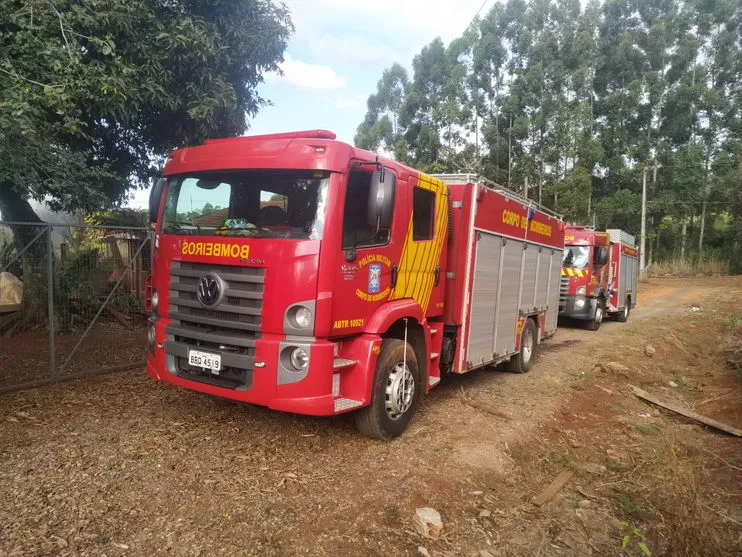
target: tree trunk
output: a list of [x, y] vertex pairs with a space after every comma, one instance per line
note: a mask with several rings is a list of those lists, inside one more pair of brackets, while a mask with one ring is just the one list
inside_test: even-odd
[[[733, 220], [735, 228], [735, 240], [733, 252], [735, 256], [732, 260], [732, 271], [737, 273], [742, 272], [742, 188], [741, 186], [737, 192], [733, 214]], [[738, 179], [738, 183], [742, 185], [742, 163], [740, 163], [737, 173]]]
[[587, 217], [588, 221], [590, 220], [592, 211], [592, 175], [590, 178], [590, 182], [588, 188], [587, 212]]
[[41, 221], [27, 200], [16, 193], [12, 186], [6, 182], [0, 182], [0, 212], [4, 221], [37, 223]]
[[542, 203], [542, 183], [543, 182], [539, 181], [538, 188], [538, 202], [540, 206]]
[[661, 231], [658, 227], [656, 238], [656, 246], [654, 251], [656, 256], [657, 256], [659, 260], [660, 250], [660, 241]]
[[507, 183], [509, 189], [511, 185], [511, 179], [512, 157], [512, 114], [511, 112], [509, 121], [508, 140], [508, 181]]
[[705, 224], [707, 205], [707, 199], [704, 197], [702, 204], [702, 210], [700, 218], [699, 242], [698, 247], [698, 252], [699, 262], [703, 256], [702, 254], [704, 237], [705, 228]]
[[21, 263], [22, 273], [20, 277], [24, 284], [24, 288], [21, 325], [14, 328], [17, 332], [26, 327], [47, 321], [48, 295], [48, 262], [47, 257], [54, 257], [48, 251], [48, 235], [52, 231], [42, 226], [34, 226], [33, 223], [42, 223], [27, 200], [22, 197], [7, 183], [0, 183], [0, 211], [5, 222], [32, 223], [25, 225], [15, 224], [9, 226], [13, 233], [14, 242], [18, 253], [31, 244], [21, 257]]
[[685, 258], [686, 239], [687, 233], [687, 218], [683, 217], [682, 223], [681, 234], [681, 250], [680, 254], [681, 260]]

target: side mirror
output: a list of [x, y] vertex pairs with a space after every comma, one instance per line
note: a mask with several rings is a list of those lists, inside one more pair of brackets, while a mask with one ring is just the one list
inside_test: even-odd
[[377, 228], [389, 228], [392, 223], [395, 193], [396, 177], [392, 172], [381, 170], [372, 172], [370, 184], [368, 203], [367, 222], [369, 226]]
[[150, 193], [149, 204], [149, 215], [151, 223], [155, 223], [157, 220], [161, 198], [164, 186], [166, 182], [165, 178], [158, 178], [155, 182]]

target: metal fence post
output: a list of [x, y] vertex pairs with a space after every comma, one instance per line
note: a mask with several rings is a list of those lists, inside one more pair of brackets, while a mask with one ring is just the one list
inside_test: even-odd
[[53, 259], [54, 255], [53, 251], [52, 232], [53, 228], [51, 224], [47, 228], [47, 266], [48, 314], [49, 348], [49, 371], [50, 377], [54, 377], [56, 372], [55, 352], [56, 353], [54, 328], [55, 318], [54, 314], [53, 265]]

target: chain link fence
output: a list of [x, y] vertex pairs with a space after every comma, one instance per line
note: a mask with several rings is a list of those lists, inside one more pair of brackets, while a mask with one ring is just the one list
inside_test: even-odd
[[80, 376], [143, 366], [146, 355], [146, 317], [145, 306], [151, 268], [151, 234], [148, 228], [98, 226], [89, 225], [0, 222], [0, 392], [44, 384]]

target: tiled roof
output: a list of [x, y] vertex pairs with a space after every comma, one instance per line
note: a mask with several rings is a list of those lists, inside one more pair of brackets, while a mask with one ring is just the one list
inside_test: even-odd
[[[224, 208], [192, 219], [193, 223], [205, 227], [218, 227], [222, 226], [229, 216], [228, 212], [228, 208]], [[261, 208], [272, 206], [284, 208], [285, 204], [285, 201], [277, 200], [279, 201], [261, 201]]]

